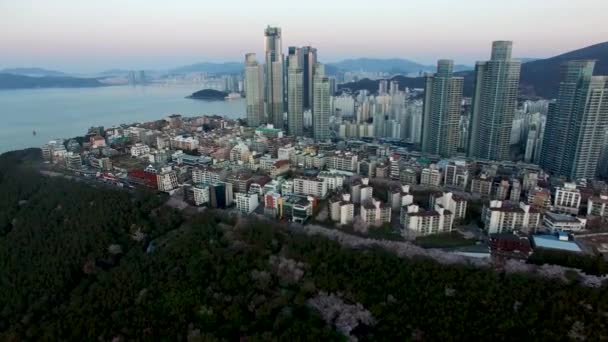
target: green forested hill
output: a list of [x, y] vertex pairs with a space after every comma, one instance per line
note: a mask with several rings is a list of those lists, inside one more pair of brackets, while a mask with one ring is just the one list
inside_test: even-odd
[[364, 340], [398, 341], [417, 340], [493, 340], [536, 340], [557, 341], [584, 336], [589, 342], [608, 338], [608, 291], [517, 275], [510, 275], [463, 266], [445, 266], [426, 259], [405, 260], [379, 250], [346, 250], [334, 242], [287, 231], [283, 227], [252, 221], [236, 221], [223, 213], [210, 211], [193, 217], [182, 217], [179, 213], [161, 206], [162, 199], [151, 193], [132, 193], [40, 176], [28, 166], [38, 150], [0, 156], [0, 291], [0, 341], [38, 340], [87, 341], [136, 340], [198, 341], [221, 340], [305, 340], [316, 341], [345, 340], [347, 335]]

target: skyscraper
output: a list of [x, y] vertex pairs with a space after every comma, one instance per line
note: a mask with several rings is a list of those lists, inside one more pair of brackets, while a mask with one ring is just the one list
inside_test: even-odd
[[256, 127], [265, 122], [264, 107], [264, 92], [263, 71], [263, 67], [257, 62], [255, 53], [248, 53], [245, 57], [245, 83], [247, 123], [249, 127]]
[[295, 136], [303, 136], [303, 73], [298, 61], [298, 56], [294, 54], [289, 56], [288, 61], [289, 66], [288, 71], [288, 117], [288, 134]]
[[492, 160], [508, 160], [510, 156], [510, 137], [513, 118], [517, 105], [518, 88], [521, 63], [511, 59], [512, 41], [494, 41], [492, 47], [492, 52], [490, 61], [476, 63], [475, 76], [475, 82], [472, 113], [470, 120], [471, 125], [468, 152], [469, 156], [476, 158]]
[[463, 89], [463, 77], [453, 77], [453, 60], [438, 60], [437, 73], [426, 77], [425, 96], [423, 112], [422, 151], [428, 153], [439, 155], [443, 157], [450, 157], [456, 154], [459, 143], [459, 127]]
[[330, 106], [330, 83], [328, 77], [325, 76], [324, 67], [321, 63], [316, 63], [314, 69], [313, 96], [313, 109], [312, 113], [313, 117], [313, 137], [318, 140], [325, 140], [330, 138], [329, 126]]
[[309, 46], [305, 46], [300, 49], [301, 55], [302, 60], [300, 65], [303, 71], [303, 95], [304, 99], [303, 106], [308, 109], [312, 108], [313, 98], [314, 68], [317, 62], [317, 49]]
[[283, 129], [284, 93], [283, 58], [281, 36], [281, 29], [276, 27], [269, 27], [265, 28], [265, 67], [266, 71], [265, 76], [265, 95], [268, 118], [268, 122], [274, 124], [275, 128]]
[[595, 178], [603, 146], [605, 132], [608, 127], [608, 76], [592, 76], [596, 61], [582, 60], [565, 62], [561, 67], [561, 78], [556, 105], [550, 107], [547, 119], [541, 157], [541, 165], [547, 170], [557, 175], [568, 177], [573, 180], [583, 178]]

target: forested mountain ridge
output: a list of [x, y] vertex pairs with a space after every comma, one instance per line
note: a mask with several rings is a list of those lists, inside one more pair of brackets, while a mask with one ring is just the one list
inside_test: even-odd
[[[523, 63], [521, 67], [520, 80], [520, 95], [527, 97], [531, 97], [556, 98], [559, 85], [560, 71], [560, 66], [563, 62], [573, 60], [596, 60], [596, 64], [594, 72], [595, 75], [604, 75], [608, 74], [608, 42], [604, 42], [561, 54], [550, 58], [531, 60]], [[352, 82], [340, 85], [339, 88], [347, 88], [353, 91], [365, 89], [373, 93], [377, 93], [379, 80], [375, 80], [363, 79], [356, 82]], [[424, 77], [406, 77], [398, 75], [391, 78], [399, 83], [401, 89], [406, 87], [413, 88], [424, 88]], [[468, 97], [473, 96], [474, 78], [475, 73], [472, 69], [468, 71], [463, 71], [455, 72], [455, 76], [459, 76], [464, 78], [464, 95]]]
[[39, 159], [39, 149], [6, 154], [0, 157], [0, 295], [0, 341], [36, 340], [88, 341], [135, 340], [207, 341], [222, 340], [303, 340], [324, 341], [352, 339], [394, 341], [421, 340], [527, 340], [559, 340], [585, 338], [588, 342], [606, 339], [608, 328], [608, 291], [604, 288], [591, 288], [516, 274], [506, 274], [462, 265], [445, 266], [425, 258], [403, 259], [377, 249], [345, 249], [335, 242], [286, 230], [278, 224], [229, 217], [220, 211], [208, 211], [200, 215], [186, 216], [161, 205], [164, 199], [153, 193], [132, 193], [55, 178], [41, 177], [34, 168]]

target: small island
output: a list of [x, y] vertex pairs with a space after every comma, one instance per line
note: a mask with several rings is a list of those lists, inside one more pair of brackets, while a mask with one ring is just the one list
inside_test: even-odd
[[205, 89], [195, 92], [185, 98], [193, 99], [208, 100], [224, 100], [228, 94], [228, 93], [211, 89]]

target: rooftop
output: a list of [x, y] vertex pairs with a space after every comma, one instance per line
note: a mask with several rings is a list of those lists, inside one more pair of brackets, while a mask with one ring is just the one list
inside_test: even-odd
[[561, 250], [573, 252], [582, 252], [581, 248], [580, 248], [576, 242], [572, 241], [565, 241], [559, 240], [558, 236], [552, 235], [533, 235], [532, 238], [536, 247]]

